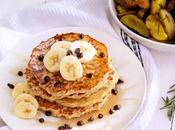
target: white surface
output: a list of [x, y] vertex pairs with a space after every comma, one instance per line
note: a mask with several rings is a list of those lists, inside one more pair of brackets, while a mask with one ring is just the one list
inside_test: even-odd
[[[160, 97], [158, 105], [156, 107], [155, 114], [154, 114], [151, 122], [147, 130], [169, 130], [170, 128], [170, 123], [167, 117], [167, 111], [165, 110], [160, 110], [160, 107], [164, 106], [161, 98], [163, 95], [163, 97], [167, 96], [166, 91], [167, 93], [168, 88], [174, 84], [175, 84], [175, 54], [159, 52], [157, 51], [151, 50], [151, 52], [155, 60], [158, 67], [160, 80]], [[173, 126], [174, 129], [172, 130], [175, 130], [175, 122]]]
[[30, 6], [30, 5], [43, 3], [49, 1], [47, 0], [1, 0], [0, 3], [0, 11], [1, 9], [0, 14], [0, 19], [6, 17], [8, 17], [8, 15], [20, 9]]
[[[161, 81], [160, 92], [160, 98], [162, 95], [163, 97], [166, 92], [167, 88], [171, 85], [175, 83], [175, 67], [174, 69], [175, 54], [171, 54], [160, 52], [153, 50], [151, 50], [152, 53], [158, 66], [159, 73]], [[169, 130], [169, 122], [166, 116], [166, 112], [165, 111], [163, 112], [159, 110], [160, 106], [162, 106], [162, 104], [161, 97], [159, 103], [156, 107], [156, 110], [151, 122], [149, 126], [146, 130]], [[0, 3], [0, 10], [1, 18], [4, 16], [9, 16], [6, 14], [9, 14], [19, 7], [19, 1], [22, 3], [26, 5], [27, 5], [31, 2], [33, 4], [37, 2], [36, 0], [24, 1], [22, 0], [1, 0]], [[11, 5], [9, 9], [9, 5], [10, 3]], [[12, 5], [11, 3], [13, 3]]]
[[[144, 96], [146, 91], [146, 80], [144, 71], [140, 63], [135, 55], [127, 47], [120, 43], [120, 39], [115, 39], [109, 35], [95, 30], [84, 28], [60, 28], [31, 37], [22, 40], [16, 45], [15, 50], [11, 51], [3, 60], [0, 65], [0, 72], [4, 74], [0, 76], [1, 87], [0, 90], [0, 106], [4, 106], [1, 109], [0, 114], [2, 118], [12, 129], [17, 130], [47, 130], [56, 129], [58, 126], [47, 126], [43, 127], [37, 120], [23, 120], [19, 119], [14, 115], [13, 110], [14, 106], [13, 101], [11, 94], [11, 90], [7, 86], [7, 82], [14, 83], [14, 84], [24, 80], [24, 79], [16, 75], [18, 69], [23, 71], [28, 61], [33, 48], [38, 45], [39, 41], [45, 40], [49, 38], [57, 33], [76, 32], [88, 34], [102, 42], [105, 43], [109, 50], [109, 54], [112, 58], [114, 67], [117, 68], [119, 74], [125, 82], [119, 89], [122, 93], [119, 101], [116, 102], [116, 104], [121, 104], [121, 109], [111, 116], [107, 116], [103, 119], [99, 120], [88, 125], [80, 128], [74, 128], [77, 130], [86, 130], [90, 128], [103, 130], [110, 129], [112, 130], [121, 129], [127, 126], [128, 123], [134, 118], [141, 108], [144, 100]], [[120, 44], [114, 44], [118, 42]], [[125, 55], [125, 57], [122, 56]]]
[[149, 48], [153, 48], [151, 49], [167, 52], [171, 52], [175, 53], [175, 45], [169, 44], [158, 42], [151, 40], [150, 40], [139, 35], [135, 33], [129, 29], [123, 24], [120, 21], [116, 15], [117, 13], [115, 7], [114, 0], [109, 0], [110, 14], [111, 12], [112, 19], [113, 21], [112, 22], [113, 26], [116, 26], [117, 23], [119, 27], [123, 30], [131, 37], [145, 46]]

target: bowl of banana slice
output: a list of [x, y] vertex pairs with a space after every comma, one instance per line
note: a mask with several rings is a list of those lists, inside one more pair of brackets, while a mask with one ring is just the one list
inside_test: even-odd
[[111, 16], [110, 19], [111, 23], [115, 30], [119, 33], [121, 28], [121, 30], [122, 30], [132, 38], [147, 47], [150, 48], [160, 51], [169, 52], [175, 52], [175, 4], [175, 0], [139, 0], [135, 1], [129, 0], [109, 0], [109, 8]]

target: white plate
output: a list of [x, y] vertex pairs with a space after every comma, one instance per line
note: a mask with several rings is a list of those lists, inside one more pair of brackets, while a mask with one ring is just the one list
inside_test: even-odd
[[120, 28], [125, 32], [131, 37], [135, 40], [139, 42], [145, 46], [149, 48], [151, 48], [155, 50], [167, 52], [175, 53], [175, 44], [173, 45], [174, 44], [169, 44], [161, 42], [154, 41], [143, 37], [135, 33], [129, 29], [123, 24], [120, 21], [117, 16], [117, 12], [115, 6], [114, 0], [109, 0], [109, 1], [108, 5], [109, 3], [110, 20], [112, 25], [116, 32], [120, 35], [119, 28]]
[[[28, 120], [18, 119], [14, 114], [13, 110], [14, 108], [13, 99], [11, 95], [11, 91], [7, 86], [7, 82], [14, 83], [14, 84], [21, 81], [24, 81], [24, 78], [17, 76], [17, 72], [20, 70], [24, 70], [25, 66], [27, 63], [32, 50], [36, 46], [43, 40], [47, 40], [48, 38], [53, 36], [58, 33], [59, 34], [69, 32], [78, 32], [88, 34], [98, 40], [106, 44], [109, 50], [110, 55], [112, 58], [114, 63], [114, 67], [118, 70], [119, 74], [125, 82], [120, 88], [122, 92], [121, 99], [118, 103], [122, 106], [120, 110], [109, 116], [105, 116], [103, 119], [95, 121], [87, 125], [80, 127], [76, 127], [72, 130], [118, 130], [126, 128], [135, 118], [138, 114], [142, 106], [144, 99], [146, 91], [146, 80], [144, 72], [142, 67], [140, 63], [136, 57], [128, 48], [123, 45], [119, 39], [116, 39], [105, 33], [100, 31], [86, 28], [71, 28], [62, 28], [51, 30], [47, 32], [44, 32], [35, 36], [26, 38], [20, 41], [16, 46], [3, 60], [0, 65], [0, 73], [1, 71], [0, 80], [0, 104], [1, 108], [0, 110], [0, 114], [3, 120], [14, 130], [57, 130], [57, 126], [53, 126], [45, 124], [40, 124], [36, 119], [32, 119]], [[48, 120], [59, 121], [59, 118], [50, 117], [46, 119]]]

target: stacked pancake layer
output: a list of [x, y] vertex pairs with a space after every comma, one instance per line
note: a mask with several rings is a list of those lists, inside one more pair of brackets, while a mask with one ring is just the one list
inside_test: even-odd
[[[68, 34], [57, 35], [51, 38], [46, 41], [41, 42], [41, 44], [34, 48], [32, 52], [31, 57], [25, 72], [26, 78], [29, 86], [29, 90], [32, 95], [35, 96], [39, 104], [39, 108], [44, 111], [51, 111], [54, 116], [60, 117], [62, 116], [68, 118], [78, 117], [82, 115], [93, 111], [98, 110], [104, 105], [106, 101], [111, 95], [111, 90], [115, 85], [118, 79], [117, 71], [112, 67], [112, 64], [108, 56], [108, 52], [106, 46], [100, 42], [94, 39], [87, 35], [83, 35], [78, 33], [66, 33]], [[72, 41], [81, 40], [86, 41], [92, 44], [97, 51], [97, 53], [91, 61], [87, 63], [83, 63], [83, 76], [79, 79], [75, 81], [68, 81], [63, 78], [59, 72], [55, 73], [52, 73], [47, 70], [41, 60], [38, 58], [46, 55], [52, 45], [56, 42], [61, 40]], [[46, 76], [49, 77], [46, 82], [45, 78]], [[89, 73], [92, 76], [88, 76]]]

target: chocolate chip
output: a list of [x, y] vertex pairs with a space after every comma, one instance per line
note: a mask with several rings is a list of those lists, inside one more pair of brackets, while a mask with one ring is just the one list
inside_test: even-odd
[[79, 37], [82, 39], [84, 36], [82, 33], [78, 35], [80, 36]]
[[52, 112], [51, 114], [51, 111], [45, 111], [45, 115], [47, 116], [51, 116]]
[[91, 122], [95, 120], [93, 119], [95, 118], [91, 117], [88, 119], [88, 122]]
[[78, 60], [79, 59], [83, 57], [83, 53], [78, 53], [77, 56]]
[[113, 114], [114, 112], [111, 108], [109, 111], [109, 114]]
[[39, 121], [40, 123], [44, 123], [45, 119], [44, 121], [44, 118], [40, 118]]
[[44, 78], [44, 82], [47, 83], [50, 79], [50, 77], [49, 76], [45, 76]]
[[119, 79], [117, 83], [120, 84], [124, 82], [123, 80]]
[[118, 91], [116, 89], [112, 89], [111, 92], [113, 95], [117, 95]]
[[100, 119], [104, 118], [103, 117], [103, 114], [99, 114], [98, 117]]
[[7, 85], [10, 89], [14, 89], [15, 86], [13, 84], [9, 83]]
[[39, 57], [38, 55], [38, 59], [41, 63], [43, 61], [44, 57], [45, 56], [41, 55]]
[[64, 130], [66, 128], [64, 126], [60, 126], [59, 125], [58, 130]]
[[92, 75], [92, 73], [87, 73], [89, 74], [86, 74], [88, 78], [92, 78], [93, 73]]
[[80, 48], [76, 48], [75, 51], [76, 54], [79, 54], [80, 52]]
[[104, 58], [105, 56], [106, 55], [102, 52], [99, 54], [100, 58]]
[[118, 110], [122, 107], [120, 105], [116, 105], [112, 108], [115, 110]]
[[73, 52], [70, 50], [68, 50], [66, 54], [66, 56], [73, 55]]
[[23, 76], [23, 72], [21, 71], [19, 71], [18, 74], [18, 76]]
[[58, 87], [61, 86], [61, 82], [59, 80], [55, 82], [54, 87]]
[[64, 127], [66, 129], [72, 129], [72, 127], [67, 124], [65, 124]]
[[80, 126], [84, 125], [84, 122], [83, 121], [79, 121], [78, 120], [77, 125]]

